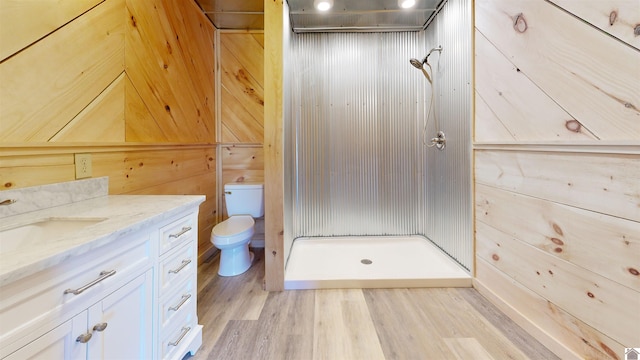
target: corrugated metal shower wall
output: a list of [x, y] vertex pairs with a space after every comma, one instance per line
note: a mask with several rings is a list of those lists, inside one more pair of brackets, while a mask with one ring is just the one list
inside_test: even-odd
[[[286, 201], [292, 229], [285, 237], [292, 239], [303, 236], [382, 235], [424, 234], [469, 270], [473, 265], [473, 253], [471, 174], [471, 14], [469, 0], [449, 0], [436, 19], [425, 32], [367, 33], [310, 33], [293, 35], [291, 39], [291, 114], [285, 119], [287, 148], [292, 154], [287, 172], [290, 177], [291, 185]], [[421, 72], [409, 64], [410, 57], [422, 59], [431, 48], [441, 44], [444, 49], [438, 65], [438, 54], [434, 53], [429, 60], [435, 67], [436, 104], [440, 126], [447, 134], [448, 144], [445, 152], [425, 147], [422, 143], [426, 114], [431, 88]], [[435, 136], [434, 120], [430, 121], [427, 139]]]
[[421, 144], [421, 131], [425, 104], [424, 91], [424, 76], [409, 64], [409, 58], [424, 56], [423, 41], [421, 33], [309, 33], [294, 36], [292, 55], [294, 59], [292, 71], [293, 102], [294, 153], [293, 236], [386, 235], [418, 234], [425, 216], [423, 185], [423, 159], [425, 151]]
[[[444, 151], [427, 151], [425, 161], [427, 172], [425, 187], [428, 193], [425, 205], [429, 212], [426, 218], [425, 235], [469, 270], [473, 267], [473, 234], [472, 213], [473, 209], [472, 184], [472, 100], [473, 88], [471, 82], [472, 58], [472, 16], [470, 0], [448, 0], [439, 14], [425, 31], [426, 50], [441, 45], [443, 49], [441, 54], [434, 53], [429, 59], [434, 69], [434, 86], [438, 121], [447, 138], [447, 145]], [[429, 134], [436, 134], [433, 121], [429, 128]]]

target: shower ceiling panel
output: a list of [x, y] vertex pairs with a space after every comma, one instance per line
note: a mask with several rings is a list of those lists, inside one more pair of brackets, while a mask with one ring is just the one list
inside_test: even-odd
[[195, 0], [199, 5], [205, 14], [213, 23], [216, 28], [221, 29], [233, 29], [260, 30], [264, 29], [264, 0]]
[[397, 0], [334, 0], [333, 8], [326, 12], [322, 12], [315, 9], [313, 0], [287, 0], [290, 8], [290, 18], [294, 32], [376, 32], [399, 31], [420, 31], [424, 29], [442, 1], [438, 0], [417, 0], [415, 7], [408, 9], [401, 9]]
[[[436, 12], [446, 0], [416, 0], [416, 5], [409, 9], [401, 9], [398, 4], [398, 0], [334, 0], [334, 7], [325, 13], [314, 9], [314, 0], [287, 0], [290, 10], [290, 20], [294, 32], [375, 32], [398, 31], [420, 31], [424, 29]], [[231, 29], [262, 30], [264, 26], [264, 0], [196, 0], [205, 14], [218, 29]]]

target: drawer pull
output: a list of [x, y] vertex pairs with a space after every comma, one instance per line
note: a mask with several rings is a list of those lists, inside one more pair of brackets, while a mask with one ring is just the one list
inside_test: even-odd
[[105, 323], [100, 323], [96, 324], [93, 328], [94, 331], [101, 332], [105, 330], [107, 328], [108, 324], [109, 323], [103, 322]]
[[177, 340], [173, 342], [169, 342], [168, 345], [171, 346], [178, 346], [179, 344], [191, 329], [190, 327], [183, 327], [182, 330], [182, 332]]
[[186, 294], [182, 296], [182, 300], [176, 305], [168, 308], [168, 310], [176, 311], [180, 309], [191, 296], [191, 294]]
[[109, 277], [110, 277], [116, 274], [116, 270], [113, 270], [109, 271], [103, 271], [100, 273], [100, 277], [85, 285], [75, 290], [71, 289], [64, 290], [64, 294], [68, 294], [70, 293], [76, 295], [77, 295], [92, 287], [102, 281]]
[[191, 263], [191, 260], [189, 259], [184, 259], [181, 264], [178, 268], [167, 271], [170, 273], [177, 274], [189, 264]]
[[181, 236], [192, 229], [192, 227], [188, 226], [184, 227], [181, 228], [183, 229], [179, 232], [175, 234], [171, 234], [170, 233], [169, 238], [177, 238]]
[[84, 343], [82, 344], [89, 342], [92, 337], [92, 333], [89, 332], [89, 333], [82, 334], [77, 337], [76, 342], [80, 343]]

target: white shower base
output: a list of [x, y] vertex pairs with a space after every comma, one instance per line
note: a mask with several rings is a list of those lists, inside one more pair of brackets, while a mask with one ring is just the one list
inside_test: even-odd
[[359, 288], [443, 287], [472, 287], [471, 275], [430, 241], [420, 236], [409, 236], [407, 237], [342, 237], [320, 238], [299, 238], [294, 241], [285, 272], [285, 289]]

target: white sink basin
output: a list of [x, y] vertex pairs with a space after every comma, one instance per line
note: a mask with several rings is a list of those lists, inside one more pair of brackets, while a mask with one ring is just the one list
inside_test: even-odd
[[106, 220], [106, 218], [46, 218], [27, 224], [11, 228], [0, 230], [0, 253], [3, 253], [16, 250], [23, 247], [30, 246], [36, 246], [46, 242], [51, 239], [59, 239], [78, 231], [86, 227], [97, 223]]

